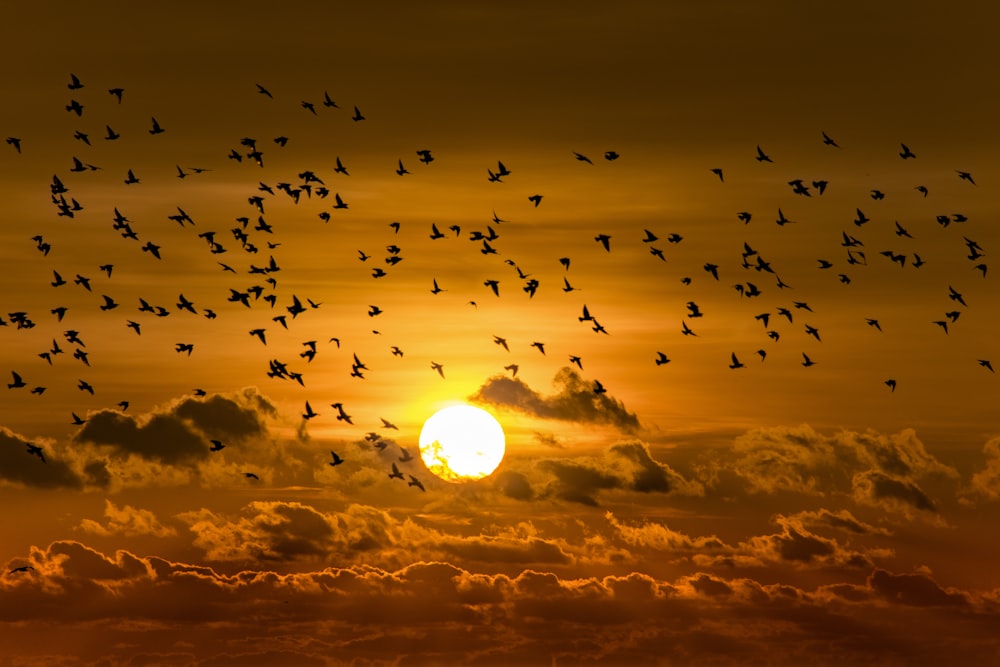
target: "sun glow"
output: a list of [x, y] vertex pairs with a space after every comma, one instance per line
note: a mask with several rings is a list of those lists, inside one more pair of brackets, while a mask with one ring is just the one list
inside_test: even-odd
[[501, 425], [489, 412], [470, 405], [460, 404], [450, 406], [438, 411], [425, 422], [419, 437], [419, 449], [422, 460], [430, 471], [442, 479], [452, 482], [459, 482], [480, 479], [489, 475], [498, 467], [505, 453], [505, 438]]

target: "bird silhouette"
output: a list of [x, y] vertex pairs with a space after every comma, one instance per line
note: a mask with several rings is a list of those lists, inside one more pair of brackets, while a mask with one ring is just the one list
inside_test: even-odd
[[38, 457], [43, 463], [47, 462], [44, 455], [42, 447], [30, 443], [26, 443], [26, 450], [29, 455], [33, 455]]
[[404, 480], [404, 475], [399, 469], [394, 461], [391, 465], [392, 472], [387, 475], [391, 479], [395, 479]]
[[425, 492], [426, 490], [424, 486], [419, 479], [412, 475], [409, 475], [410, 480], [406, 486], [417, 487], [420, 491]]

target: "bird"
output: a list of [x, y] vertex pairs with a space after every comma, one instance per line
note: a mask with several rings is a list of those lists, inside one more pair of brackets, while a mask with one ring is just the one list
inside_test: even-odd
[[382, 427], [388, 429], [398, 430], [397, 426], [384, 418], [379, 417], [382, 423]]
[[23, 381], [22, 377], [16, 372], [12, 371], [12, 382], [7, 385], [9, 390], [10, 389], [22, 388], [28, 385]]
[[442, 364], [431, 361], [431, 368], [436, 371], [437, 371], [439, 375], [443, 378], [445, 378], [444, 372]]
[[221, 441], [216, 439], [209, 440], [212, 445], [209, 450], [209, 451], [213, 452], [217, 452], [222, 450], [225, 446]]
[[658, 366], [666, 364], [671, 361], [666, 354], [660, 351], [657, 351], [657, 357], [655, 360], [655, 364]]
[[990, 360], [984, 359], [977, 360], [979, 366], [987, 369], [991, 372], [995, 372]]
[[394, 461], [391, 465], [392, 472], [387, 475], [391, 479], [397, 479], [404, 480], [404, 475], [399, 469]]
[[745, 363], [744, 365], [741, 361], [740, 362], [734, 351], [731, 355], [731, 362], [729, 365], [729, 369], [736, 369], [745, 368]]
[[595, 235], [594, 240], [602, 244], [606, 251], [610, 252], [610, 242], [611, 236], [604, 234], [600, 234], [596, 236]]
[[337, 453], [331, 450], [332, 461], [328, 462], [331, 467], [341, 465], [345, 461]]
[[803, 361], [801, 366], [808, 367], [816, 364], [806, 353], [802, 353]]
[[260, 479], [258, 475], [252, 472], [244, 472], [243, 474], [245, 478], [259, 481]]
[[47, 462], [44, 456], [42, 447], [35, 445], [31, 443], [26, 443], [27, 449], [27, 453], [31, 455], [37, 456], [43, 463]]
[[961, 180], [966, 180], [973, 185], [977, 185], [976, 184], [970, 172], [958, 170], [956, 172]]
[[32, 571], [36, 569], [30, 565], [25, 566], [21, 566], [13, 568], [8, 571], [8, 575], [18, 573], [22, 573]]
[[404, 176], [402, 175], [411, 173], [405, 168], [401, 159], [398, 160], [398, 165], [395, 171], [400, 176]]
[[724, 182], [723, 168], [713, 168], [709, 170], [720, 179], [720, 182]]
[[891, 378], [886, 380], [885, 379], [884, 384], [888, 387], [889, 387], [891, 392], [894, 392], [896, 388], [897, 384], [896, 380]]
[[416, 152], [419, 161], [425, 164], [429, 164], [435, 159], [432, 155], [431, 151], [426, 149], [418, 150]]
[[160, 125], [155, 117], [152, 117], [151, 122], [151, 129], [148, 131], [150, 135], [155, 135], [160, 134], [164, 132], [163, 128]]
[[425, 492], [426, 490], [424, 486], [420, 481], [420, 480], [411, 474], [409, 476], [410, 480], [407, 485], [408, 486], [417, 487], [420, 491]]
[[498, 345], [503, 347], [507, 351], [509, 352], [509, 348], [506, 339], [495, 335], [493, 337], [494, 341], [493, 342]]
[[824, 145], [828, 145], [836, 148], [840, 148], [838, 143], [828, 136], [828, 135], [825, 131], [822, 132], [823, 140]]
[[620, 154], [613, 150], [609, 150], [604, 152], [604, 158], [608, 161], [612, 161], [617, 160], [620, 156]]
[[361, 112], [357, 106], [353, 106], [353, 111], [352, 120], [357, 122], [367, 119]]
[[534, 203], [534, 205], [537, 209], [544, 195], [538, 194], [528, 196], [528, 200]]
[[574, 152], [574, 157], [575, 155], [576, 160], [587, 163], [593, 165], [593, 163], [590, 158], [578, 152]]
[[906, 144], [900, 143], [901, 149], [899, 156], [903, 159], [912, 159], [917, 156], [908, 148]]
[[309, 420], [319, 415], [312, 408], [308, 400], [305, 403], [305, 411], [302, 415], [303, 420]]
[[21, 138], [11, 136], [6, 138], [6, 143], [11, 146], [20, 154], [22, 153], [21, 144]]
[[269, 98], [273, 98], [272, 93], [265, 87], [258, 83], [256, 85], [258, 93], [264, 95]]
[[758, 144], [756, 148], [757, 153], [756, 160], [759, 162], [773, 162], [771, 158], [767, 155], [764, 152]]

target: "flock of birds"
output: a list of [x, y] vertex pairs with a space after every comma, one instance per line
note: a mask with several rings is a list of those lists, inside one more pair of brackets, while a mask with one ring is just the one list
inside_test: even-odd
[[[267, 303], [270, 325], [250, 327], [248, 335], [267, 347], [269, 326], [289, 330], [298, 317], [320, 308], [323, 302], [278, 290], [278, 274], [284, 269], [275, 256], [281, 243], [267, 212], [279, 196], [297, 205], [307, 201], [324, 203], [316, 218], [325, 224], [352, 205], [327, 185], [330, 179], [351, 175], [342, 156], [335, 156], [331, 175], [303, 169], [296, 180], [269, 182], [258, 180], [246, 201], [248, 208], [229, 231], [205, 230], [181, 207], [167, 218], [183, 229], [198, 229], [192, 238], [203, 244], [223, 273], [252, 276], [256, 284], [243, 288], [230, 287], [221, 304], [199, 305], [180, 292], [171, 305], [140, 297], [123, 324], [137, 336], [158, 319], [183, 312], [213, 320], [220, 316], [220, 305], [256, 309]], [[77, 175], [103, 170], [101, 166], [73, 154], [67, 160], [69, 175], [56, 173], [49, 184], [49, 202], [57, 219], [74, 219], [85, 210]], [[270, 146], [267, 141], [245, 136], [211, 167], [174, 165], [172, 171], [179, 180], [202, 178], [235, 162], [241, 170], [264, 167]], [[759, 280], [767, 278], [780, 290], [790, 289], [761, 251], [744, 241], [740, 266], [761, 276], [732, 286], [742, 300], [755, 299], [763, 293]], [[169, 249], [147, 238], [118, 206], [108, 213], [113, 231], [154, 262], [169, 261]], [[91, 363], [83, 332], [68, 327], [36, 355], [44, 364], [53, 365], [65, 353], [87, 368]], [[801, 314], [814, 312], [807, 301], [798, 300], [754, 316], [772, 342], [782, 335], [772, 324], [782, 318], [790, 324]], [[483, 257], [500, 256], [497, 229], [506, 221], [494, 211], [487, 226], [467, 233]], [[73, 137], [82, 152], [97, 152], [93, 146], [130, 140], [103, 120], [101, 134], [76, 130]], [[863, 240], [845, 230], [840, 237], [847, 267], [858, 268], [869, 265]], [[73, 74], [67, 86], [73, 96], [65, 106], [66, 112], [81, 122], [91, 114], [84, 92], [85, 84]], [[931, 322], [947, 333], [968, 306], [962, 292], [949, 285], [947, 297], [955, 306]], [[655, 260], [667, 261], [662, 241], [673, 246], [685, 240], [679, 233], [659, 235], [647, 228], [641, 241]], [[25, 380], [37, 372], [25, 362], [10, 371], [9, 391], [24, 390], [42, 396], [47, 387]], [[421, 479], [398, 468], [415, 459], [401, 446], [386, 476], [423, 491]], [[403, 259], [402, 248], [390, 242], [381, 263], [370, 268], [370, 276], [375, 282], [387, 277]], [[294, 362], [268, 359], [266, 376], [305, 385], [303, 372], [293, 369]], [[81, 273], [63, 275], [58, 268], [51, 268], [53, 290], [72, 284], [92, 294], [97, 281]], [[824, 180], [794, 179], [787, 183], [795, 197], [824, 196], [830, 183]], [[678, 329], [683, 336], [698, 336], [696, 324], [705, 312], [694, 299], [688, 300]], [[0, 319], [0, 325], [27, 332], [37, 327], [36, 316], [26, 311], [15, 311]], [[972, 266], [985, 278], [988, 270], [982, 245], [967, 237], [962, 237]], [[890, 262], [918, 269], [926, 263], [918, 252], [879, 251]], [[508, 258], [502, 261], [515, 271], [528, 298], [534, 297], [541, 283]], [[338, 337], [304, 341], [299, 356], [305, 364], [313, 361], [321, 344], [342, 345]], [[108, 294], [101, 294], [95, 308], [104, 313], [128, 311], [130, 307]], [[597, 334], [611, 335], [584, 303], [577, 319]], [[514, 173], [501, 161], [485, 169], [487, 182], [501, 183]], [[49, 262], [54, 245], [42, 233], [31, 237], [41, 262]], [[461, 238], [463, 230], [458, 224], [443, 229], [431, 223], [429, 239]], [[170, 127], [152, 116], [145, 132], [152, 138], [170, 135]], [[125, 187], [134, 188], [143, 182], [139, 168], [129, 168], [120, 178]], [[570, 257], [560, 257], [563, 293], [578, 290], [569, 281]], [[969, 221], [965, 214], [939, 214], [936, 219], [943, 228]], [[375, 431], [365, 434], [365, 441], [383, 452], [392, 443]], [[8, 136], [5, 141], [17, 155], [33, 150], [20, 136]], [[354, 352], [350, 376], [363, 379], [369, 367]], [[593, 240], [604, 252], [612, 252], [614, 234], [600, 233]], [[701, 268], [712, 281], [721, 281], [720, 263], [705, 262]], [[415, 150], [416, 161], [425, 168], [437, 159], [430, 149]], [[198, 341], [178, 341], [174, 352], [187, 356], [194, 354]], [[123, 87], [106, 89], [116, 105], [129, 105]], [[56, 304], [46, 313], [61, 324], [71, 308]], [[354, 424], [342, 403], [331, 403], [338, 421]], [[501, 294], [501, 280], [488, 278], [482, 285], [497, 298]], [[859, 230], [872, 221], [859, 206], [853, 223]], [[745, 369], [747, 365], [734, 350], [729, 357], [729, 369]], [[43, 447], [29, 443], [26, 453], [46, 463]], [[112, 278], [115, 263], [101, 263], [102, 285]], [[820, 328], [803, 322], [805, 335], [822, 342]], [[796, 223], [778, 207], [774, 223], [780, 226]], [[956, 177], [972, 187], [977, 185], [971, 172], [956, 170]], [[319, 106], [332, 111], [341, 107], [325, 92]], [[299, 105], [305, 114], [318, 115], [317, 103], [303, 100]], [[399, 178], [412, 175], [401, 157], [393, 170]], [[658, 350], [651, 361], [661, 367], [672, 362], [666, 353]], [[750, 211], [738, 211], [735, 218], [745, 225], [758, 218]], [[320, 415], [307, 400], [301, 419], [308, 421]], [[84, 379], [77, 379], [77, 389], [95, 396], [95, 387]], [[570, 151], [573, 160], [594, 167], [594, 160], [582, 153]], [[773, 163], [772, 157], [757, 145], [755, 160], [760, 163]], [[901, 160], [916, 159], [914, 151], [902, 143], [898, 154]], [[840, 150], [839, 143], [823, 131], [822, 142], [832, 150]], [[914, 238], [897, 220], [894, 234], [900, 239]], [[622, 156], [611, 149], [598, 158], [612, 164]], [[357, 124], [367, 119], [356, 105], [348, 119]], [[256, 93], [270, 101], [276, 98], [266, 87], [256, 83]], [[832, 272], [837, 263], [823, 257], [816, 268]], [[270, 140], [278, 151], [286, 146], [290, 138], [281, 135]], [[445, 364], [432, 360], [430, 369], [445, 378]], [[374, 320], [385, 312], [377, 305], [370, 305], [367, 315]], [[221, 258], [229, 252], [241, 253], [247, 264]], [[543, 204], [543, 194], [532, 194], [527, 198], [535, 208]], [[596, 397], [608, 391], [599, 380], [591, 382]], [[434, 277], [429, 290], [434, 296], [445, 291]], [[801, 365], [808, 368], [818, 362], [803, 351]], [[710, 169], [721, 184], [727, 183], [723, 168]], [[494, 335], [493, 343], [509, 351], [508, 339]], [[70, 423], [81, 427], [87, 420], [72, 411]], [[340, 466], [345, 459], [331, 451], [330, 467]], [[226, 447], [220, 440], [211, 440], [209, 451], [218, 452]], [[365, 264], [374, 256], [359, 249], [357, 260]], [[582, 357], [570, 354], [569, 361], [583, 371]], [[852, 278], [846, 270], [837, 276], [840, 283], [850, 284]], [[545, 342], [533, 341], [530, 346], [546, 355]], [[982, 368], [994, 372], [990, 359], [977, 359]], [[873, 202], [885, 198], [884, 191], [870, 190]], [[878, 318], [867, 318], [867, 325], [881, 332]], [[518, 364], [508, 364], [503, 369], [517, 376]], [[894, 392], [898, 382], [889, 377], [884, 384]], [[929, 188], [916, 184], [917, 193], [926, 198]], [[399, 346], [390, 346], [392, 356], [404, 356]], [[247, 480], [260, 480], [256, 472], [245, 471]], [[402, 223], [392, 222], [388, 226], [398, 235]], [[763, 347], [756, 351], [762, 362], [768, 354]], [[680, 282], [690, 286], [695, 279], [686, 275]], [[381, 429], [397, 428], [383, 419]], [[123, 401], [116, 406], [125, 412], [129, 402]], [[206, 396], [205, 390], [195, 389], [195, 396]]]

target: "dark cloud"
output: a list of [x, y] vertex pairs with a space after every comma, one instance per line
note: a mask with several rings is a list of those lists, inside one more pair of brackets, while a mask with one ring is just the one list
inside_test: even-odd
[[116, 664], [171, 663], [189, 653], [200, 664], [266, 663], [311, 664], [315, 655], [337, 656], [335, 664], [384, 664], [385, 655], [406, 656], [399, 664], [534, 665], [558, 655], [560, 663], [618, 665], [692, 664], [747, 665], [992, 664], [996, 640], [984, 634], [998, 622], [992, 592], [965, 591], [943, 586], [924, 573], [896, 573], [878, 568], [860, 582], [835, 581], [814, 590], [787, 583], [770, 583], [703, 572], [668, 579], [635, 572], [604, 576], [562, 576], [551, 571], [526, 568], [513, 575], [480, 573], [442, 561], [415, 562], [392, 570], [366, 564], [282, 573], [256, 567], [227, 574], [209, 567], [119, 551], [108, 555], [78, 542], [62, 541], [31, 550], [27, 560], [35, 570], [10, 574], [12, 560], [0, 572], [0, 620], [5, 655], [38, 655], [37, 648], [48, 637], [49, 664]]
[[855, 498], [868, 504], [887, 505], [899, 505], [933, 513], [938, 511], [936, 503], [918, 486], [914, 482], [904, 479], [899, 479], [878, 471], [867, 471], [856, 476], [854, 482]]
[[623, 480], [611, 474], [598, 469], [597, 465], [566, 459], [541, 460], [537, 465], [538, 468], [554, 476], [555, 480], [550, 486], [550, 490], [556, 497], [572, 502], [593, 506], [598, 505], [595, 495], [599, 490], [606, 489], [622, 488]]
[[84, 479], [68, 464], [56, 456], [54, 451], [41, 444], [46, 459], [44, 463], [38, 456], [28, 454], [27, 445], [31, 442], [5, 428], [0, 428], [0, 479], [36, 488], [62, 488], [79, 489], [84, 487]]
[[623, 403], [604, 393], [594, 393], [593, 384], [582, 379], [573, 369], [566, 367], [558, 372], [554, 378], [555, 393], [544, 397], [519, 379], [499, 375], [488, 379], [470, 399], [476, 402], [507, 408], [538, 417], [585, 423], [599, 423], [610, 424], [625, 432], [635, 432], [640, 426], [637, 416], [627, 411]]
[[914, 508], [929, 512], [937, 511], [936, 502], [920, 487], [919, 480], [932, 479], [956, 483], [958, 472], [929, 453], [911, 428], [889, 436], [873, 432], [842, 431], [831, 435], [824, 435], [807, 426], [754, 429], [734, 441], [733, 456], [713, 462], [716, 469], [743, 480], [749, 493], [790, 492], [820, 496], [832, 492], [847, 495], [864, 504], [877, 504], [888, 509], [903, 510]]
[[653, 459], [646, 445], [640, 442], [626, 442], [611, 446], [601, 458], [579, 457], [575, 458], [543, 459], [536, 464], [537, 468], [556, 478], [548, 484], [548, 492], [561, 499], [593, 506], [597, 505], [596, 495], [599, 491], [613, 489], [628, 490], [643, 493], [663, 493], [680, 492], [697, 495], [702, 492], [701, 487], [685, 479], [670, 467]]
[[206, 440], [187, 423], [170, 414], [153, 414], [144, 419], [109, 410], [103, 410], [90, 415], [87, 422], [75, 436], [78, 441], [110, 446], [123, 455], [134, 454], [144, 458], [171, 464], [181, 463], [203, 457], [207, 454]]
[[176, 405], [173, 411], [179, 418], [189, 420], [204, 433], [213, 438], [240, 438], [261, 433], [264, 429], [264, 417], [275, 417], [277, 413], [274, 405], [254, 389], [249, 388], [234, 396], [227, 396], [216, 394], [203, 399], [187, 398]]
[[894, 574], [877, 568], [868, 579], [869, 586], [879, 595], [888, 601], [905, 605], [918, 606], [965, 606], [970, 602], [965, 595], [959, 592], [945, 590], [927, 575], [920, 573], [914, 573]]
[[813, 511], [805, 511], [799, 512], [789, 517], [805, 526], [816, 527], [828, 527], [859, 535], [868, 535], [872, 534], [885, 535], [891, 535], [890, 531], [871, 525], [857, 518], [848, 510], [833, 511], [824, 508]]
[[503, 471], [497, 475], [494, 483], [497, 489], [504, 495], [513, 499], [526, 501], [534, 498], [534, 492], [530, 482], [524, 474], [514, 471]]
[[173, 465], [190, 463], [208, 456], [208, 438], [237, 439], [264, 432], [264, 418], [275, 413], [273, 405], [251, 388], [235, 395], [218, 394], [202, 399], [186, 398], [163, 410], [144, 415], [135, 416], [112, 410], [103, 410], [90, 414], [86, 423], [76, 435], [75, 440], [111, 447], [118, 455], [136, 455], [145, 459]]

